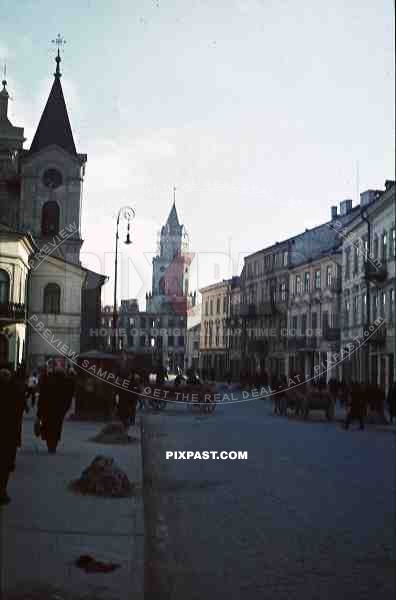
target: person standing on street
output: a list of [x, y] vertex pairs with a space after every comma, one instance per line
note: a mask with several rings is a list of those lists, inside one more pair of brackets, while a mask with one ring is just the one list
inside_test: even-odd
[[0, 461], [0, 505], [7, 504], [10, 500], [7, 491], [7, 487], [10, 474], [15, 468], [15, 464], [17, 449], [20, 442], [20, 432], [23, 413], [20, 409], [21, 403], [24, 407], [24, 399], [23, 390], [9, 369], [4, 368], [0, 370], [0, 408], [1, 412], [0, 423], [0, 438], [1, 442]]
[[391, 426], [393, 424], [393, 420], [396, 419], [396, 381], [393, 381], [390, 387], [388, 392], [387, 401], [390, 418], [390, 422]]
[[356, 384], [351, 384], [351, 398], [349, 410], [346, 419], [344, 426], [346, 430], [354, 420], [358, 420], [360, 423], [360, 429], [363, 430], [364, 428], [364, 421], [367, 411], [367, 407], [365, 390], [360, 385]]
[[55, 371], [49, 371], [41, 383], [37, 415], [41, 422], [42, 438], [46, 441], [49, 454], [55, 454], [59, 442], [61, 437], [63, 423], [65, 416], [70, 408], [73, 394], [74, 382], [71, 378], [66, 377], [64, 369], [56, 366]]

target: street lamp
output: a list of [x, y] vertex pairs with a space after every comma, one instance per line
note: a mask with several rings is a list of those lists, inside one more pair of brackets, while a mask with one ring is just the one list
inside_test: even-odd
[[135, 218], [135, 213], [134, 209], [128, 206], [124, 206], [118, 211], [116, 225], [115, 254], [115, 264], [114, 287], [114, 295], [113, 318], [113, 353], [117, 352], [117, 304], [117, 282], [118, 260], [118, 251], [119, 229], [120, 219], [127, 220], [127, 235], [124, 243], [127, 245], [133, 244], [130, 238], [130, 224], [133, 218]]

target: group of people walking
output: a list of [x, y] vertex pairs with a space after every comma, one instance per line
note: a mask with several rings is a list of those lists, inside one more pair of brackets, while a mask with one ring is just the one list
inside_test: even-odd
[[45, 441], [49, 454], [54, 454], [61, 438], [62, 428], [64, 419], [71, 405], [74, 389], [75, 374], [71, 371], [66, 372], [62, 367], [48, 368], [42, 372], [39, 381], [36, 374], [25, 381], [23, 370], [14, 371], [7, 366], [0, 369], [0, 395], [2, 411], [0, 426], [0, 505], [7, 504], [10, 500], [7, 491], [7, 487], [10, 475], [15, 469], [16, 464], [17, 450], [22, 444], [22, 424], [24, 412], [29, 412], [31, 407], [34, 407], [38, 396], [35, 427], [35, 434]]

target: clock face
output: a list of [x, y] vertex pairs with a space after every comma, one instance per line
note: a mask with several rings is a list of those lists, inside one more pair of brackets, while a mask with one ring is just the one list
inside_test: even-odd
[[50, 188], [55, 189], [62, 185], [63, 180], [62, 175], [57, 169], [51, 168], [45, 171], [43, 175], [42, 180], [45, 186]]

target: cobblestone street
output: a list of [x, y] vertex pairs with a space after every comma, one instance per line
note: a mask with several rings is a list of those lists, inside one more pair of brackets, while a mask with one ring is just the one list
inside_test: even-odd
[[[308, 422], [272, 416], [270, 405], [263, 400], [218, 407], [214, 415], [206, 417], [192, 415], [182, 406], [169, 405], [163, 414], [145, 416], [143, 450], [145, 486], [146, 536], [146, 592], [148, 598], [181, 599], [202, 600], [214, 597], [221, 599], [285, 599], [322, 600], [338, 598], [383, 600], [393, 598], [396, 592], [395, 507], [395, 431], [367, 427], [363, 432], [353, 428], [347, 433], [340, 424], [317, 420]], [[248, 451], [248, 460], [166, 460], [166, 451], [241, 450]]]

